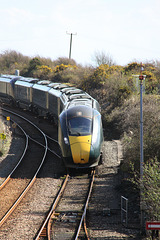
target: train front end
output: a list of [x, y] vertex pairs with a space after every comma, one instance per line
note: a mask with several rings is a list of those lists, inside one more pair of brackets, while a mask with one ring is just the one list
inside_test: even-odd
[[67, 168], [88, 168], [97, 166], [100, 158], [103, 140], [103, 133], [101, 121], [101, 117], [100, 113], [96, 110], [85, 106], [75, 106], [66, 110], [61, 113], [59, 118], [60, 122], [59, 127], [59, 142], [61, 149], [64, 162]]

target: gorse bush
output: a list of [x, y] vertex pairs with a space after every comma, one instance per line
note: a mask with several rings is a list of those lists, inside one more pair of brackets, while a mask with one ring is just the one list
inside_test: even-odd
[[132, 74], [140, 70], [140, 69], [142, 65], [141, 64], [136, 62], [131, 62], [133, 63], [129, 63], [125, 68], [124, 66], [124, 73], [127, 74], [132, 73]]
[[154, 94], [158, 93], [158, 81], [155, 75], [153, 75], [155, 74], [149, 71], [144, 71], [143, 74], [146, 75], [145, 86], [145, 91], [147, 94], [150, 93], [156, 93]]
[[[132, 96], [129, 100], [125, 101], [125, 103], [119, 108], [113, 110], [108, 121], [113, 121], [115, 126], [120, 133], [123, 141], [124, 149], [124, 158], [123, 167], [125, 167], [125, 170], [129, 171], [130, 167], [130, 164], [134, 163], [134, 169], [139, 170], [140, 148], [140, 101], [139, 96]], [[160, 120], [159, 122], [160, 116], [160, 96], [150, 95], [145, 95], [143, 99], [143, 116], [144, 152], [144, 161], [146, 162], [150, 159], [156, 158], [160, 159]]]
[[[97, 67], [87, 66], [84, 67], [78, 64], [72, 59], [61, 57], [53, 61], [49, 58], [43, 58], [39, 56], [32, 58], [23, 55], [14, 51], [5, 51], [0, 56], [0, 71], [4, 74], [14, 74], [16, 69], [20, 69], [20, 75], [28, 77], [36, 77], [36, 78], [49, 80], [55, 82], [60, 82], [74, 85], [78, 88], [80, 88], [87, 92], [100, 103], [103, 122], [103, 125], [105, 129], [105, 139], [111, 139], [121, 137], [124, 148], [124, 159], [121, 166], [122, 170], [133, 174], [133, 170], [139, 173], [140, 145], [140, 107], [139, 84], [139, 80], [136, 80], [132, 75], [139, 75], [141, 70], [141, 63], [135, 62], [129, 63], [126, 67], [115, 65], [111, 57], [110, 56], [106, 56], [102, 53], [96, 53]], [[144, 187], [144, 201], [148, 214], [155, 219], [159, 219], [160, 212], [157, 210], [159, 202], [159, 176], [160, 148], [160, 98], [159, 94], [160, 90], [160, 62], [156, 61], [143, 63], [143, 74], [147, 76], [144, 82], [144, 86], [145, 92], [143, 100], [143, 106], [144, 146]], [[153, 190], [156, 194], [152, 193], [150, 188], [147, 188], [147, 178], [150, 185], [154, 176], [154, 182], [158, 181], [154, 186]], [[147, 207], [151, 205], [151, 210]]]
[[67, 69], [73, 70], [77, 68], [77, 66], [76, 65], [72, 65], [68, 64], [70, 65], [61, 64], [59, 65], [58, 65], [53, 69], [54, 73], [59, 73], [66, 70]]

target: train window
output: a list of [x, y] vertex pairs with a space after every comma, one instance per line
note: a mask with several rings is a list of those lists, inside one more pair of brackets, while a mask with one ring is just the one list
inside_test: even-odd
[[91, 129], [92, 123], [91, 119], [82, 117], [74, 117], [76, 118], [72, 118], [68, 120], [68, 131], [70, 136], [81, 136], [90, 135], [91, 133]]

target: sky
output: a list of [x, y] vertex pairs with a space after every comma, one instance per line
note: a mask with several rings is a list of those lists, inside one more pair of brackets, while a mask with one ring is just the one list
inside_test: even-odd
[[124, 66], [133, 61], [143, 62], [155, 60], [160, 61], [160, 0], [42, 0], [0, 0], [0, 54], [7, 50], [14, 50], [23, 54], [23, 55], [33, 57], [38, 56], [48, 58], [55, 60], [60, 57], [69, 57], [70, 43], [71, 32], [72, 34], [72, 41], [71, 56], [78, 64], [87, 65], [94, 65], [95, 53], [103, 53], [111, 56], [115, 63]]

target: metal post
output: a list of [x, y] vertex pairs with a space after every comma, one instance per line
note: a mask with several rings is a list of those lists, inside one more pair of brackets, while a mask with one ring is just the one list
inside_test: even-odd
[[143, 151], [143, 80], [140, 80], [140, 179], [142, 183], [143, 175], [143, 164], [144, 160]]
[[[121, 223], [124, 224], [125, 222], [125, 226], [128, 227], [128, 199], [122, 196], [121, 197]], [[124, 217], [125, 214], [125, 219]]]
[[145, 230], [144, 213], [144, 206], [142, 198], [143, 188], [143, 167], [144, 163], [143, 146], [143, 84], [146, 77], [146, 75], [142, 75], [142, 71], [144, 70], [141, 63], [141, 71], [140, 75], [132, 75], [141, 81], [140, 82], [140, 205], [141, 217], [140, 222], [141, 230], [141, 234], [145, 234]]
[[141, 65], [141, 73], [139, 77], [140, 83], [140, 202], [141, 218], [141, 223], [140, 221], [141, 229], [141, 234], [143, 235], [145, 234], [145, 230], [144, 213], [144, 206], [142, 197], [143, 191], [143, 166], [144, 162], [143, 147], [143, 84], [144, 76], [142, 74], [143, 68]]

